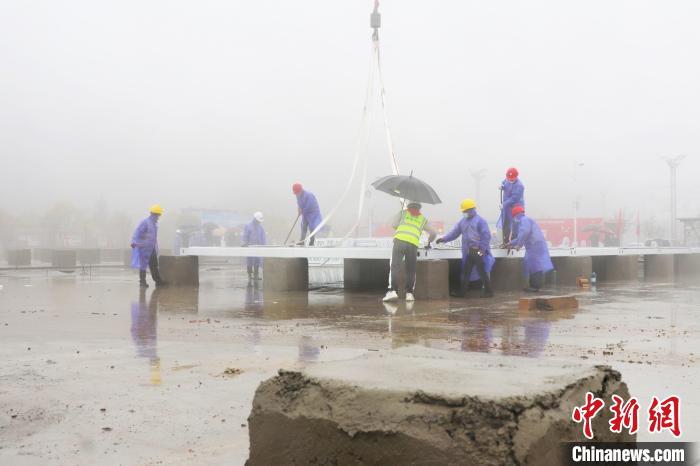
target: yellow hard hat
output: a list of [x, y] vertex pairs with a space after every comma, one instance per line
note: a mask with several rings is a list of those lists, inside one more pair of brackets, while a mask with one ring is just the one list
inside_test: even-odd
[[470, 198], [467, 198], [462, 201], [460, 205], [460, 209], [463, 213], [464, 212], [470, 209], [476, 208], [476, 204], [474, 200]]
[[163, 214], [163, 209], [159, 204], [155, 204], [150, 207], [150, 213], [161, 215]]

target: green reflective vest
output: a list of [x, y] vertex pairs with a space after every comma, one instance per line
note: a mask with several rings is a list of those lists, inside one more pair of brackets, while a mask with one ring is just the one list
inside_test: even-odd
[[412, 216], [407, 210], [404, 214], [403, 218], [397, 228], [394, 238], [414, 245], [418, 247], [419, 245], [421, 234], [426, 223], [426, 219], [422, 214], [418, 216]]

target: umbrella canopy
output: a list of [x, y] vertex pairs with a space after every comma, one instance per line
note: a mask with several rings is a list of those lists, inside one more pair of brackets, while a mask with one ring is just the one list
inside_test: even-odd
[[431, 204], [440, 204], [441, 200], [433, 188], [421, 180], [412, 176], [390, 175], [381, 178], [372, 183], [372, 186], [379, 191], [386, 193], [392, 196], [406, 199], [417, 202]]

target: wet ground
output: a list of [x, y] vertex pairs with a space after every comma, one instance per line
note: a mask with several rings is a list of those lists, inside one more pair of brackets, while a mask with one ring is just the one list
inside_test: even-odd
[[399, 347], [428, 347], [455, 351], [551, 359], [564, 365], [573, 361], [611, 365], [619, 371], [642, 406], [639, 440], [672, 440], [670, 433], [648, 434], [645, 411], [651, 396], [680, 395], [683, 441], [700, 441], [700, 364], [700, 284], [610, 284], [593, 291], [559, 290], [578, 293], [582, 307], [575, 311], [517, 311], [518, 293], [502, 294], [493, 300], [469, 299], [384, 306], [379, 293], [347, 294], [337, 287], [318, 287], [309, 293], [263, 295], [261, 287], [249, 287], [237, 267], [202, 267], [200, 289], [139, 289], [133, 272], [117, 269], [96, 269], [87, 275], [54, 271], [0, 271], [0, 464], [147, 464], [243, 464], [248, 455], [247, 418], [256, 386], [281, 368], [294, 369], [321, 361], [340, 360]]

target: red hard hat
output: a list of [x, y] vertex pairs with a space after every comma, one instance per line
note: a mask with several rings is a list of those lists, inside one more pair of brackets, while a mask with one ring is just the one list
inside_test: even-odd
[[299, 194], [302, 190], [302, 186], [300, 183], [296, 183], [292, 185], [292, 190], [294, 194]]
[[511, 211], [511, 215], [514, 217], [519, 214], [524, 213], [525, 211], [524, 207], [520, 205], [517, 205], [513, 207]]
[[509, 180], [516, 180], [519, 174], [518, 170], [514, 167], [512, 167], [508, 169], [506, 173], [506, 178]]

